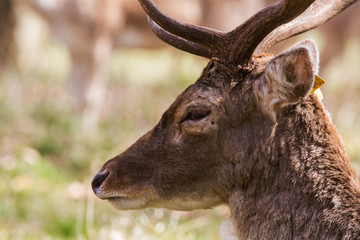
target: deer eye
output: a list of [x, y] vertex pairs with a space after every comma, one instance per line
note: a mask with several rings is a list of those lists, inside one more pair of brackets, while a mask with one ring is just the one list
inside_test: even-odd
[[189, 121], [198, 121], [206, 117], [210, 114], [211, 111], [207, 109], [201, 109], [203, 110], [198, 109], [196, 110], [192, 110], [188, 112], [182, 122]]

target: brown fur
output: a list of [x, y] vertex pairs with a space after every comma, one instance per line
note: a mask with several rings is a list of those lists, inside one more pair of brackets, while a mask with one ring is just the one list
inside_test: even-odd
[[159, 123], [126, 151], [107, 162], [95, 177], [92, 186], [97, 196], [108, 200], [118, 209], [131, 209], [151, 207], [161, 207], [184, 210], [207, 208], [220, 204], [229, 204], [237, 239], [360, 239], [360, 191], [358, 181], [345, 152], [342, 142], [317, 96], [308, 95], [313, 85], [314, 74], [317, 70], [317, 49], [311, 41], [305, 41], [292, 49], [272, 59], [268, 56], [256, 58], [256, 68], [244, 78], [233, 72], [225, 65], [217, 60], [211, 60], [198, 81], [183, 92], [163, 115]]

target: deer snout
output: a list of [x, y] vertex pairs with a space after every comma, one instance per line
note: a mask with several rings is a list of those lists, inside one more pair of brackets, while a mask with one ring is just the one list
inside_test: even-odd
[[108, 176], [109, 175], [109, 171], [107, 170], [103, 170], [105, 171], [99, 172], [94, 176], [94, 177], [91, 184], [93, 190], [96, 195], [98, 195], [100, 189], [102, 184]]

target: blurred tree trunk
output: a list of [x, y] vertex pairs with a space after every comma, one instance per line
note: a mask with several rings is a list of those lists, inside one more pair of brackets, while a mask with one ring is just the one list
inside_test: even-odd
[[0, 3], [0, 71], [7, 64], [15, 58], [15, 51], [14, 36], [15, 22], [14, 5], [12, 0], [1, 0]]

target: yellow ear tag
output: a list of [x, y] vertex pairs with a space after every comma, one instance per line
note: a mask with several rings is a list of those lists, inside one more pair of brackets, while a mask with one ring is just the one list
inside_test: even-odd
[[317, 75], [315, 75], [315, 81], [314, 86], [310, 94], [310, 95], [314, 93], [316, 94], [320, 101], [321, 100], [323, 99], [323, 96], [320, 89], [319, 89], [324, 83], [325, 85], [325, 80], [324, 80], [320, 77]]

